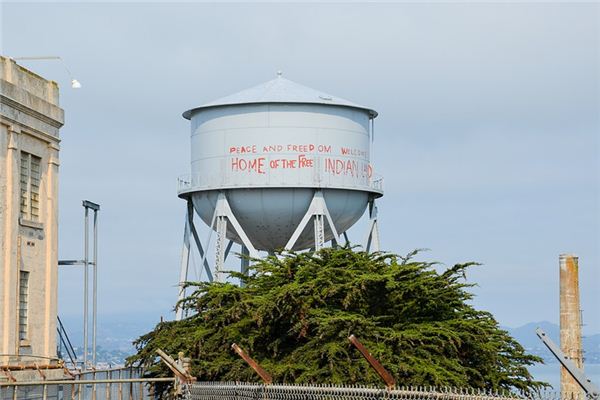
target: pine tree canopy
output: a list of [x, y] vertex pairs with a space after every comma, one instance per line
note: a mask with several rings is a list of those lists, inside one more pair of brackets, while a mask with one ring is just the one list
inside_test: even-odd
[[156, 358], [156, 349], [160, 348], [171, 354], [182, 352], [192, 359], [192, 372], [199, 380], [260, 381], [259, 377], [230, 347], [235, 342], [270, 373], [276, 383], [315, 383], [384, 385], [379, 377], [347, 339], [353, 333], [395, 378], [398, 385], [445, 386], [534, 391], [547, 385], [532, 379], [526, 367], [542, 360], [526, 353], [522, 346], [503, 330], [489, 312], [476, 310], [469, 301], [474, 297], [467, 289], [473, 285], [465, 282], [465, 270], [475, 263], [458, 264], [441, 273], [436, 272], [434, 263], [414, 261], [415, 251], [406, 257], [381, 253], [371, 254], [347, 247], [323, 249], [317, 253], [284, 253], [254, 261], [248, 277], [231, 271], [230, 275], [244, 280], [242, 287], [229, 283], [188, 283], [194, 292], [179, 304], [192, 316], [180, 321], [160, 322], [155, 329], [133, 342], [139, 352], [127, 361], [145, 365], [153, 376], [172, 375]]

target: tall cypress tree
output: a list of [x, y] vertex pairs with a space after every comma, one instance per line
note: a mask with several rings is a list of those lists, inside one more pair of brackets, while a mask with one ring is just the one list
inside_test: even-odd
[[156, 360], [155, 349], [160, 348], [172, 354], [182, 351], [192, 358], [193, 374], [201, 380], [259, 381], [257, 375], [229, 347], [236, 342], [273, 375], [274, 381], [290, 383], [381, 384], [379, 377], [346, 339], [353, 333], [396, 379], [399, 385], [421, 385], [467, 387], [498, 390], [511, 389], [530, 391], [545, 387], [544, 383], [533, 380], [526, 367], [542, 360], [526, 353], [521, 345], [502, 329], [490, 313], [476, 309], [468, 302], [474, 297], [467, 289], [473, 285], [465, 282], [465, 272], [473, 263], [455, 265], [441, 273], [436, 272], [433, 263], [414, 261], [415, 252], [406, 257], [382, 253], [370, 254], [346, 247], [334, 249], [326, 248], [317, 253], [286, 253], [256, 261], [248, 277], [232, 272], [230, 276], [242, 279], [246, 285], [241, 287], [230, 283], [189, 283], [194, 292], [179, 305], [194, 315], [181, 321], [163, 322], [134, 342], [138, 352], [128, 362], [145, 364], [152, 375], [170, 375], [166, 367]]

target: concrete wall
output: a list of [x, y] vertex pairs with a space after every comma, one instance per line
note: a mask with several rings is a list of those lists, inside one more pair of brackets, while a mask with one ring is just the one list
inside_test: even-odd
[[[50, 363], [48, 358], [56, 358], [57, 276], [58, 265], [57, 253], [59, 137], [59, 128], [64, 124], [64, 112], [58, 105], [59, 87], [54, 81], [49, 81], [18, 65], [12, 60], [0, 56], [0, 365], [37, 363], [42, 365]], [[20, 158], [21, 150], [41, 157], [40, 206], [40, 216], [38, 221], [28, 221], [20, 218]], [[28, 321], [28, 336], [26, 340], [18, 340], [19, 274], [21, 270], [29, 272]]]

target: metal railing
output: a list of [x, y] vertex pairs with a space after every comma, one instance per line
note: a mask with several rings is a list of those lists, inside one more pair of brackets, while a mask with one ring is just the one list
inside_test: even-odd
[[467, 389], [423, 387], [400, 387], [392, 390], [356, 385], [352, 386], [334, 385], [268, 385], [251, 383], [229, 382], [198, 382], [185, 387], [186, 400], [330, 400], [377, 400], [381, 399], [398, 400], [498, 400], [517, 399], [540, 400], [559, 400], [563, 399], [578, 400], [584, 400], [585, 398], [582, 393], [566, 394], [545, 391], [532, 393], [490, 391], [471, 388]]
[[66, 360], [63, 354], [63, 349], [67, 356], [69, 361], [66, 362], [67, 367], [75, 369], [78, 367], [78, 362], [76, 353], [65, 328], [60, 318], [57, 315], [57, 354], [60, 359]]
[[254, 182], [235, 182], [227, 177], [218, 176], [210, 174], [186, 174], [177, 178], [177, 190], [178, 194], [193, 191], [223, 189], [248, 188], [275, 187], [287, 187], [328, 188], [332, 188], [373, 191], [379, 193], [383, 193], [383, 177], [377, 175], [365, 180], [359, 185], [351, 178], [346, 177], [343, 179], [320, 179], [312, 183], [307, 184], [306, 180], [296, 179], [297, 180], [271, 178], [258, 180]]
[[[317, 187], [372, 191], [383, 194], [383, 178], [369, 169], [369, 173], [358, 169], [346, 174], [336, 174], [325, 172], [325, 157], [313, 157], [314, 166], [305, 170], [279, 169], [265, 169], [263, 173], [233, 172], [229, 170], [227, 160], [232, 157], [222, 157], [219, 173], [194, 173], [180, 176], [177, 181], [177, 190], [179, 194], [197, 190], [207, 190], [228, 188], [269, 187]], [[270, 156], [264, 161], [267, 165], [271, 163]]]
[[44, 380], [28, 382], [0, 382], [0, 400], [137, 400], [154, 399], [154, 383], [173, 382], [175, 378], [141, 378], [141, 369], [133, 368], [121, 368], [108, 370], [88, 371], [75, 375], [75, 379], [71, 380], [44, 381]]

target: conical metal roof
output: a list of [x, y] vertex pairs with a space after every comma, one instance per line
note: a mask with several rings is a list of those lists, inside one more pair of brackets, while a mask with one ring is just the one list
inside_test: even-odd
[[304, 86], [282, 77], [279, 71], [278, 76], [274, 79], [253, 87], [188, 110], [183, 113], [183, 118], [190, 119], [192, 112], [200, 109], [230, 105], [247, 104], [281, 103], [296, 104], [319, 104], [350, 107], [365, 110], [374, 118], [379, 114], [375, 110], [359, 105], [347, 100]]

